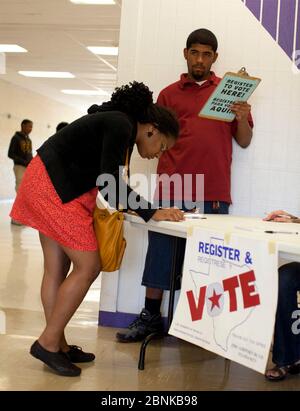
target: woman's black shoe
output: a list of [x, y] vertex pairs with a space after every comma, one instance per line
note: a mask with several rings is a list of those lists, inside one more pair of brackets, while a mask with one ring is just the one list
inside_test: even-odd
[[87, 353], [83, 351], [81, 347], [74, 345], [69, 345], [69, 351], [62, 353], [73, 363], [84, 363], [93, 361], [95, 359], [95, 355], [92, 353]]
[[79, 376], [81, 372], [81, 369], [73, 364], [67, 357], [60, 352], [51, 352], [42, 347], [38, 341], [35, 341], [30, 349], [30, 354], [34, 357], [40, 360], [53, 370], [58, 374], [64, 376], [68, 376], [72, 377]]

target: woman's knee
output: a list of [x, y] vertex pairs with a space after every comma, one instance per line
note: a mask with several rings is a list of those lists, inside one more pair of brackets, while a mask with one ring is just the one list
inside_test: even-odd
[[91, 268], [91, 275], [90, 275], [92, 283], [97, 277], [98, 277], [101, 271], [101, 265], [99, 259], [97, 259]]
[[69, 271], [71, 263], [70, 261], [62, 261], [59, 265], [59, 263], [54, 264], [50, 264], [46, 262], [44, 264], [44, 275], [47, 276], [51, 276], [52, 278], [61, 279], [59, 280], [66, 278], [67, 275]]
[[101, 271], [101, 267], [100, 262], [98, 258], [94, 258], [96, 259], [91, 259], [85, 263], [74, 265], [74, 268], [78, 270], [79, 274], [85, 277], [88, 281], [92, 283], [98, 276]]

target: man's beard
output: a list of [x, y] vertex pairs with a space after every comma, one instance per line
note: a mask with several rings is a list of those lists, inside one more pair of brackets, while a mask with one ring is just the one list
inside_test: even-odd
[[205, 71], [201, 74], [196, 73], [193, 69], [192, 72], [192, 76], [195, 81], [198, 82], [202, 81], [206, 79], [208, 74], [211, 72], [209, 71]]
[[202, 74], [204, 75], [193, 74], [193, 77], [196, 82], [199, 82], [205, 79], [202, 78], [206, 75]]

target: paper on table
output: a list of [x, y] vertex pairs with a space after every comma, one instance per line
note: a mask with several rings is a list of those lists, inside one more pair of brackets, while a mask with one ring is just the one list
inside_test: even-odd
[[186, 212], [185, 214], [184, 212], [184, 218], [187, 219], [206, 219], [207, 217], [202, 214], [196, 213], [190, 213]]

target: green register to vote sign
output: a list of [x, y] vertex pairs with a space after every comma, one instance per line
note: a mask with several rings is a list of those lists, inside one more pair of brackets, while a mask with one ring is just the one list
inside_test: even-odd
[[200, 112], [199, 116], [217, 120], [231, 122], [235, 118], [235, 114], [229, 108], [234, 102], [241, 101], [247, 101], [258, 85], [261, 79], [227, 72], [225, 75]]

